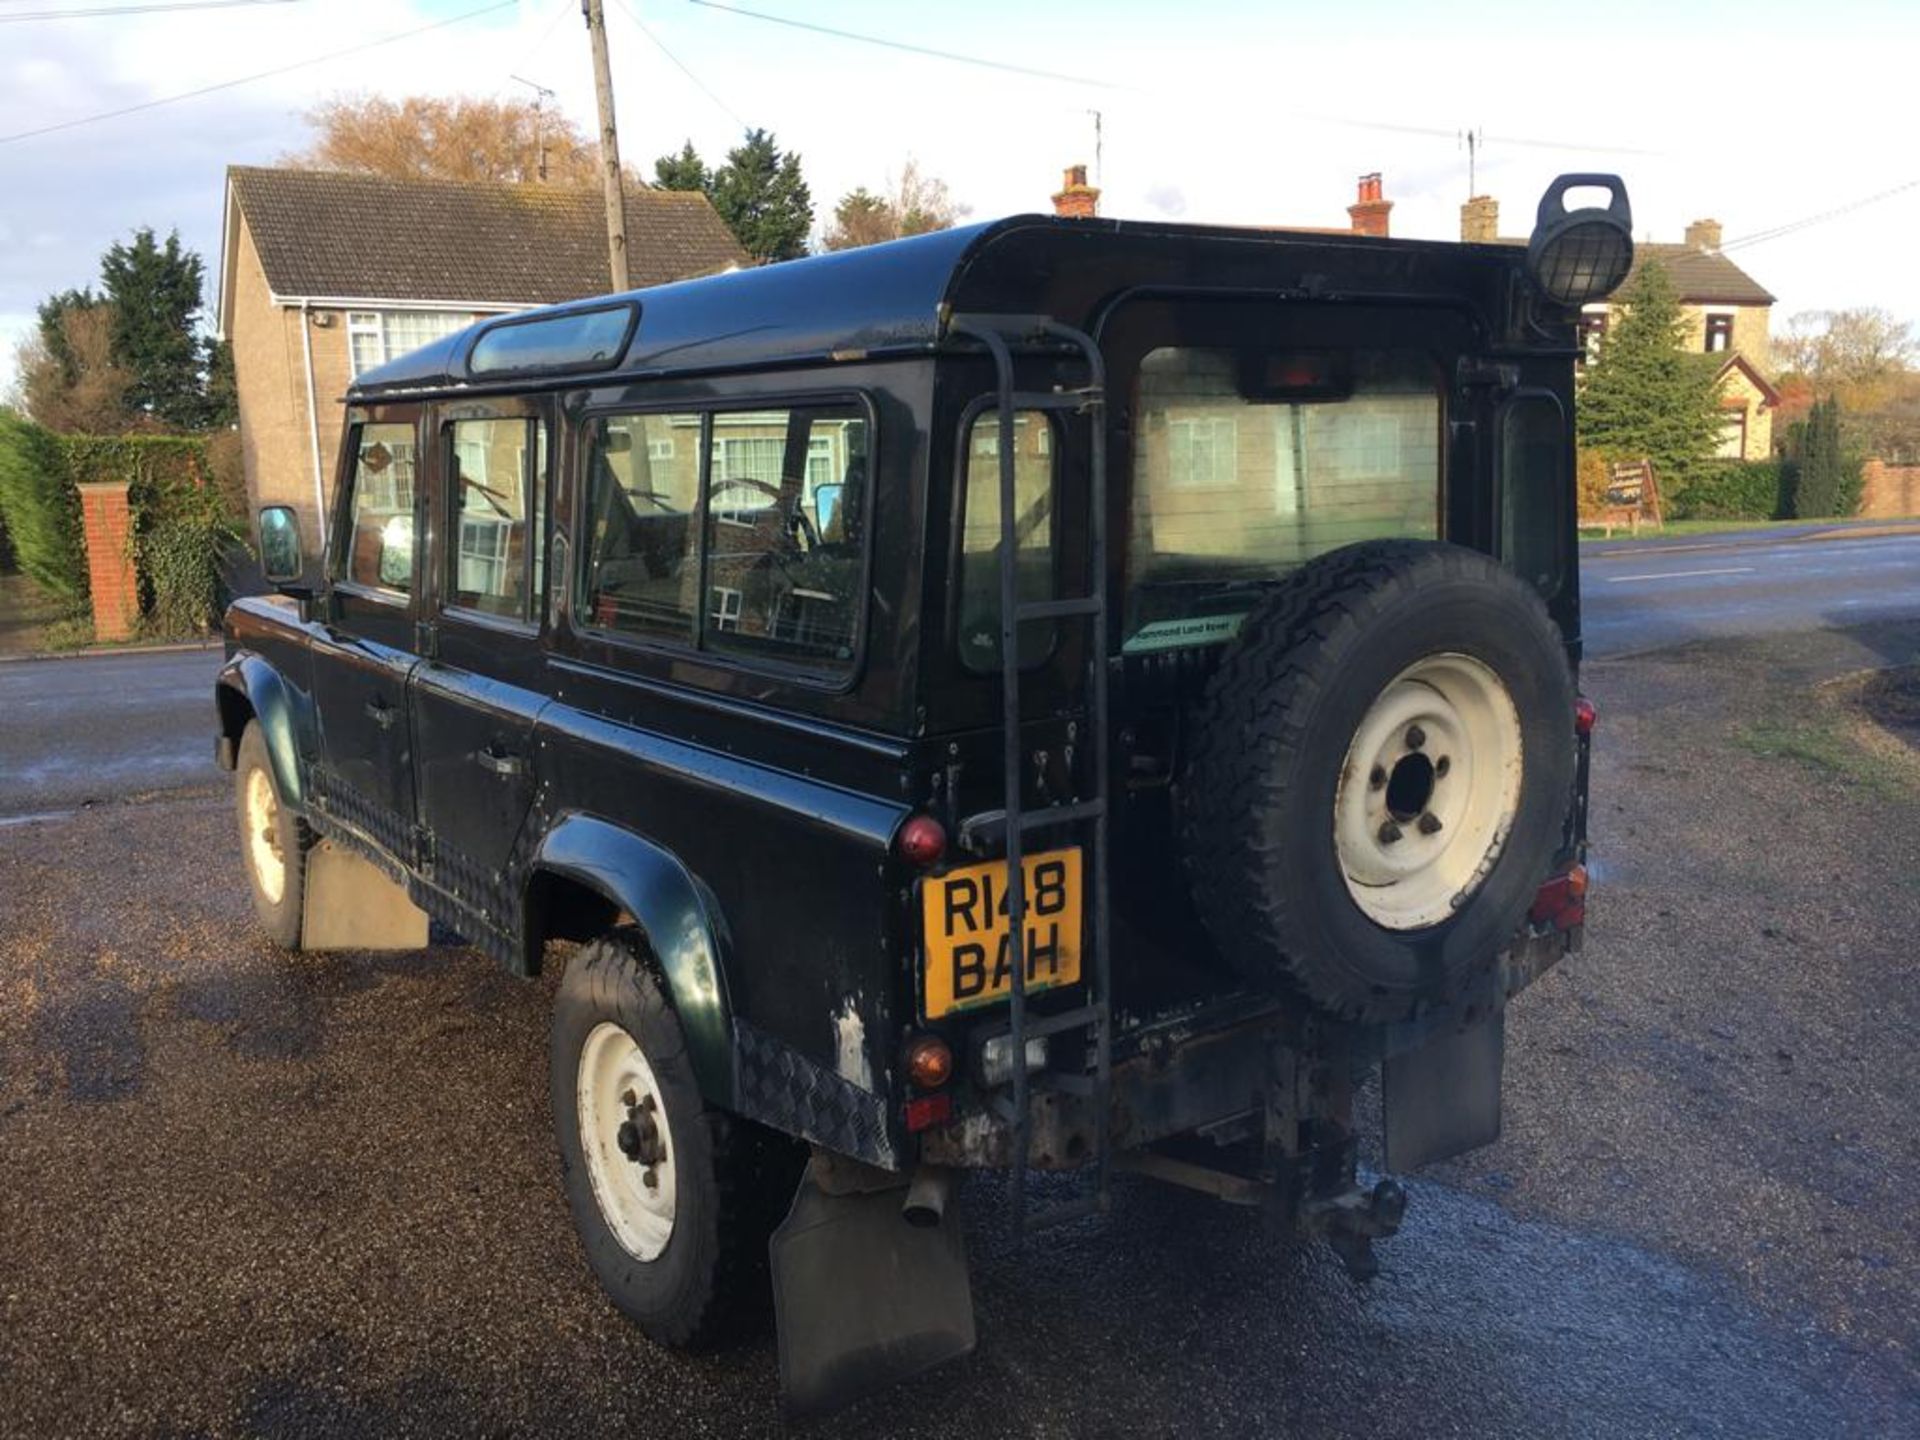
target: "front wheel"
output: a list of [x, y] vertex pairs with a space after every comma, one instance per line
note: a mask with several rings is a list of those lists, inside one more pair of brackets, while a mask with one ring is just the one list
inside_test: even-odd
[[243, 857], [256, 915], [271, 939], [284, 948], [298, 949], [302, 925], [306, 853], [312, 840], [302, 821], [283, 802], [258, 721], [247, 722], [236, 755], [236, 812]]
[[587, 945], [571, 959], [556, 997], [551, 1037], [550, 1082], [553, 1116], [572, 1216], [590, 1267], [615, 1304], [657, 1342], [677, 1346], [708, 1344], [736, 1326], [765, 1297], [767, 1238], [794, 1191], [800, 1164], [798, 1148], [707, 1105], [699, 1090], [683, 1030], [635, 935], [619, 931]]

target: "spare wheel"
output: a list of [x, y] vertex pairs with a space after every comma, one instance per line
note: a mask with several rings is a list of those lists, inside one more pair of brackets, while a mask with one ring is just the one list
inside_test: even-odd
[[1384, 540], [1346, 547], [1304, 565], [1264, 599], [1221, 658], [1192, 719], [1178, 798], [1181, 842], [1195, 900], [1214, 940], [1244, 975], [1265, 986], [1283, 986], [1346, 1019], [1389, 1022], [1457, 994], [1465, 978], [1513, 936], [1561, 844], [1572, 795], [1575, 759], [1574, 690], [1561, 636], [1534, 590], [1490, 557], [1448, 544]]

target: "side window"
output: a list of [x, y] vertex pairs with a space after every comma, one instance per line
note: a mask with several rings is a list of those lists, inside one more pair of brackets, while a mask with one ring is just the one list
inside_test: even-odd
[[[967, 668], [983, 672], [995, 671], [1001, 665], [999, 563], [1001, 542], [1000, 445], [999, 411], [990, 408], [978, 413], [967, 433], [961, 525], [958, 639], [960, 658]], [[1054, 591], [1054, 541], [1055, 475], [1050, 420], [1041, 412], [1017, 412], [1014, 418], [1016, 587], [1021, 602], [1049, 599]], [[1051, 650], [1056, 629], [1052, 621], [1031, 621], [1022, 626], [1019, 642], [1022, 663], [1035, 663]]]
[[446, 427], [448, 487], [452, 504], [448, 605], [524, 621], [533, 616], [529, 597], [540, 594], [543, 517], [539, 500], [545, 489], [545, 426], [537, 420], [516, 417], [454, 421]]
[[414, 505], [416, 465], [416, 432], [411, 424], [377, 423], [359, 426], [353, 433], [353, 468], [351, 476], [351, 513], [347, 550], [337, 563], [339, 577], [357, 584], [402, 594], [411, 594], [415, 551]]
[[1557, 401], [1549, 395], [1523, 395], [1506, 406], [1500, 432], [1501, 556], [1512, 569], [1549, 599], [1558, 594], [1564, 581], [1570, 483], [1565, 468], [1567, 422]]
[[703, 416], [692, 412], [602, 416], [593, 420], [586, 434], [587, 469], [579, 599], [582, 622], [594, 628], [692, 643], [699, 582], [696, 521], [702, 476]]
[[854, 658], [861, 596], [863, 551], [857, 532], [868, 457], [867, 419], [859, 406], [841, 404], [713, 414], [707, 513], [704, 648], [717, 652], [797, 663], [835, 673], [849, 672]]

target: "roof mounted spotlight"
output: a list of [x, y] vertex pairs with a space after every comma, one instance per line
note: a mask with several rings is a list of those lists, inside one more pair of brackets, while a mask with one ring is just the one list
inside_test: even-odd
[[[1562, 306], [1576, 307], [1605, 298], [1624, 281], [1632, 263], [1631, 212], [1625, 185], [1617, 175], [1584, 173], [1563, 175], [1553, 181], [1541, 199], [1536, 225], [1528, 245], [1527, 268], [1534, 283], [1547, 298]], [[1612, 199], [1606, 208], [1588, 207], [1569, 212], [1564, 203], [1568, 190], [1589, 187], [1609, 190]]]

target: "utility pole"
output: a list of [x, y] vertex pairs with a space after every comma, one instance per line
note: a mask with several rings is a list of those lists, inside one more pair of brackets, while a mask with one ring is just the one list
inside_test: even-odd
[[630, 289], [628, 270], [622, 178], [602, 0], [581, 0], [590, 40], [594, 68], [600, 125], [600, 146], [603, 169], [611, 280], [614, 293]]

